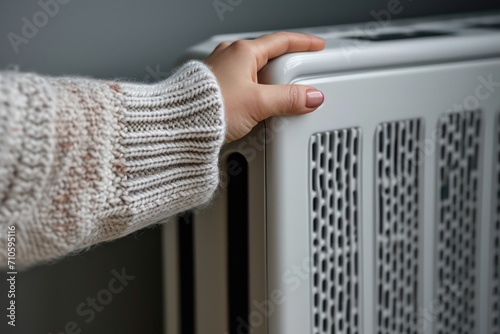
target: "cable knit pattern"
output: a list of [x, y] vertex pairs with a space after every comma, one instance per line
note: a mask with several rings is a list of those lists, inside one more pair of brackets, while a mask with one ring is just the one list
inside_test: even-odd
[[0, 266], [6, 266], [6, 238], [8, 225], [15, 225], [17, 233], [17, 264], [25, 266], [54, 259], [100, 242], [120, 237], [208, 201], [218, 185], [218, 154], [224, 139], [225, 124], [224, 120], [223, 99], [215, 77], [206, 65], [198, 61], [190, 61], [178, 68], [169, 79], [154, 85], [115, 82], [78, 78], [51, 78], [12, 72], [0, 73]]

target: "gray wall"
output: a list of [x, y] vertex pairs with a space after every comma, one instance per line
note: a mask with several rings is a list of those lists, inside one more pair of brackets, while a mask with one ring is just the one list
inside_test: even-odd
[[[232, 0], [237, 6], [225, 13], [222, 21], [214, 8], [212, 0], [99, 0], [71, 1], [61, 6], [56, 14], [15, 52], [8, 38], [10, 31], [21, 36], [24, 16], [30, 20], [41, 8], [37, 1], [3, 0], [0, 4], [0, 70], [16, 66], [22, 71], [33, 71], [51, 75], [74, 74], [104, 78], [123, 78], [133, 80], [152, 80], [151, 72], [158, 66], [161, 72], [168, 71], [185, 48], [215, 34], [259, 30], [325, 25], [372, 20], [370, 12], [387, 8], [387, 2], [382, 0], [272, 0]], [[18, 274], [18, 316], [15, 330], [6, 327], [4, 311], [0, 311], [0, 333], [60, 333], [69, 321], [75, 321], [84, 333], [160, 333], [162, 324], [161, 283], [165, 278], [161, 278], [160, 228], [151, 228], [117, 241], [98, 246], [81, 255], [69, 257], [53, 265], [40, 266]], [[398, 17], [406, 17], [450, 13], [471, 10], [477, 11], [500, 6], [492, 1], [480, 0], [459, 1], [401, 0], [404, 10]], [[119, 294], [113, 295], [113, 300], [88, 324], [76, 311], [77, 306], [107, 288], [113, 269], [119, 271], [126, 267], [126, 273], [135, 277]], [[6, 290], [5, 278], [0, 283], [0, 309], [5, 311]], [[226, 4], [231, 0], [220, 0]]]

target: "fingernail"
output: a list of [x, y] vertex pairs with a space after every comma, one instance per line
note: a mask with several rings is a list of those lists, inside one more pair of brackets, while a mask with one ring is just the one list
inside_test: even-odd
[[324, 95], [321, 91], [315, 90], [310, 90], [305, 94], [307, 95], [306, 102], [306, 107], [309, 108], [315, 108], [319, 106], [323, 103], [324, 99]]

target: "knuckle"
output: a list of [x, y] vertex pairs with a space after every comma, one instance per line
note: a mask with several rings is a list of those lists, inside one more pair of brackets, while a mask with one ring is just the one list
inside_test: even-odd
[[253, 89], [251, 94], [252, 98], [252, 108], [248, 108], [251, 110], [251, 116], [254, 120], [258, 122], [264, 120], [272, 114], [272, 110], [270, 110], [268, 104], [267, 106], [265, 97], [266, 95], [264, 91], [260, 89]]
[[289, 107], [294, 110], [298, 108], [300, 103], [300, 90], [298, 86], [294, 85], [289, 85], [288, 91], [288, 95]]
[[236, 50], [248, 51], [252, 48], [251, 47], [250, 41], [246, 40], [237, 40], [231, 44], [231, 47], [235, 49]]
[[290, 37], [290, 33], [288, 32], [283, 31], [280, 31], [272, 33], [276, 36], [278, 36], [285, 39], [289, 39]]
[[218, 49], [221, 48], [225, 48], [230, 45], [230, 43], [225, 41], [220, 43], [219, 43], [216, 48]]

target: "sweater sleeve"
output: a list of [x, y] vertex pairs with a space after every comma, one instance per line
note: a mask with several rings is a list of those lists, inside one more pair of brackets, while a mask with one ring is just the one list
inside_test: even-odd
[[16, 231], [16, 264], [21, 267], [48, 261], [101, 242], [118, 238], [166, 218], [204, 203], [210, 199], [218, 183], [218, 154], [224, 139], [225, 129], [223, 98], [215, 77], [206, 65], [198, 61], [190, 61], [176, 69], [170, 78], [157, 84], [137, 84], [96, 80], [85, 78], [53, 78], [10, 72], [0, 74], [0, 266], [5, 266], [7, 261], [7, 231], [14, 226]]

